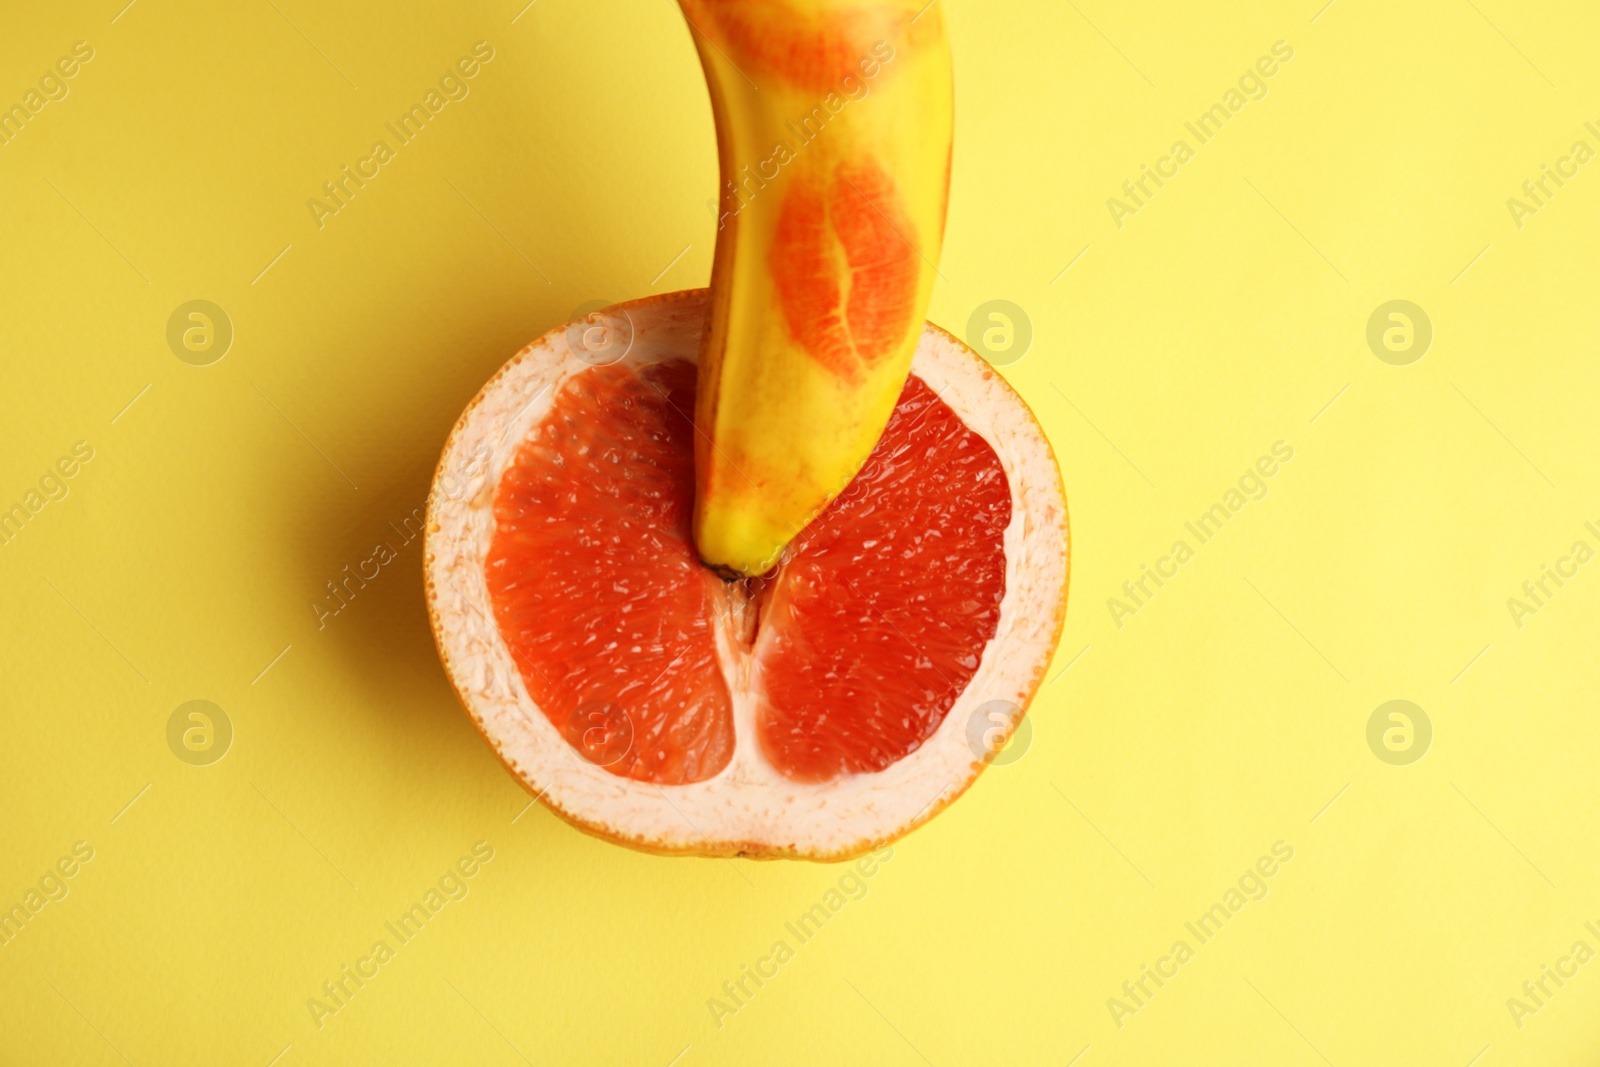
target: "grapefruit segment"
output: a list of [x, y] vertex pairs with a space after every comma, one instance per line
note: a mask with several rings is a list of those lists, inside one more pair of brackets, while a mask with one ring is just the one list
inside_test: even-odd
[[633, 323], [633, 345], [614, 366], [594, 366], [559, 327], [520, 353], [479, 393], [449, 437], [430, 498], [425, 563], [429, 609], [443, 662], [472, 720], [520, 782], [562, 818], [603, 837], [659, 852], [840, 859], [880, 846], [931, 817], [972, 783], [994, 753], [971, 741], [975, 721], [986, 739], [1009, 737], [1041, 681], [1064, 615], [1067, 571], [1065, 500], [1055, 459], [1026, 406], [985, 363], [947, 333], [926, 329], [887, 431], [855, 481], [795, 542], [779, 567], [763, 579], [725, 582], [697, 560], [688, 530], [695, 433], [686, 417], [710, 307], [706, 290], [636, 301], [612, 310]]
[[614, 773], [645, 781], [677, 784], [702, 780], [724, 769], [733, 752], [732, 702], [717, 664], [711, 621], [722, 583], [700, 565], [690, 542], [693, 484], [692, 425], [683, 413], [693, 407], [694, 366], [684, 361], [650, 366], [642, 373], [616, 366], [598, 367], [565, 383], [546, 417], [520, 445], [495, 494], [495, 533], [486, 563], [487, 584], [497, 624], [531, 697], [579, 754]]
[[793, 779], [819, 781], [845, 774], [879, 772], [913, 752], [935, 731], [978, 669], [983, 651], [996, 632], [1005, 588], [1004, 532], [1011, 518], [1010, 485], [993, 449], [954, 415], [915, 374], [909, 378], [881, 440], [849, 488], [798, 538], [777, 577], [756, 655], [764, 707], [759, 726], [762, 750], [775, 767]]

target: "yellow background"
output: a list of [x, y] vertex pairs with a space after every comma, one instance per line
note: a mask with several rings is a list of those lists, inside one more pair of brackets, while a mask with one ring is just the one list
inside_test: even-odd
[[[422, 5], [104, 0], [9, 7], [0, 19], [0, 103], [15, 102], [80, 38], [96, 55], [0, 154], [1, 507], [17, 503], [79, 439], [96, 455], [0, 553], [4, 721], [0, 905], [16, 904], [77, 840], [96, 854], [0, 954], [0, 1060], [84, 1064], [594, 1063], [599, 1064], [1591, 1064], [1600, 1056], [1600, 962], [1590, 962], [1518, 1028], [1505, 1002], [1600, 922], [1596, 705], [1600, 564], [1588, 564], [1519, 629], [1505, 603], [1600, 520], [1594, 434], [1600, 163], [1590, 163], [1519, 229], [1505, 202], [1600, 120], [1593, 5], [1464, 0], [1227, 5], [943, 0], [957, 63], [958, 119], [949, 232], [930, 318], [959, 332], [983, 301], [1010, 299], [1031, 317], [1033, 346], [1004, 371], [1039, 414], [1062, 460], [1074, 519], [1072, 606], [1028, 752], [904, 842], [854, 900], [719, 1029], [706, 1006], [840, 878], [838, 867], [652, 858], [586, 838], [529, 803], [458, 710], [427, 631], [417, 546], [391, 529], [422, 503], [441, 442], [463, 405], [506, 357], [582, 305], [705, 284], [712, 250], [715, 159], [709, 108], [688, 33], [669, 0], [518, 0]], [[480, 39], [496, 50], [471, 87], [319, 230], [306, 204]], [[479, 840], [495, 850], [469, 888], [319, 1029], [306, 1005]], [[1136, 615], [1117, 626], [1106, 604], [1279, 439], [1295, 458]], [[1105, 204], [1280, 39], [1295, 57], [1121, 229]], [[1280, 839], [1295, 858], [1120, 1029], [1107, 1005]], [[191, 367], [167, 348], [167, 317], [192, 298], [224, 307], [237, 335], [220, 363]], [[1391, 367], [1367, 348], [1368, 315], [1397, 297], [1425, 308], [1436, 336], [1420, 362]], [[167, 718], [191, 698], [223, 707], [236, 733], [221, 762], [190, 767], [167, 747]], [[1424, 759], [1391, 767], [1367, 747], [1368, 716], [1391, 698], [1422, 706], [1435, 732]], [[320, 630], [309, 602], [387, 538], [400, 557]]]

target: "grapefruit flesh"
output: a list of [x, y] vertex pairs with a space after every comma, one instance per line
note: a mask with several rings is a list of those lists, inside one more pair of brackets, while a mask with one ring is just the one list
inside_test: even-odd
[[973, 676], [998, 623], [1005, 586], [1004, 531], [1011, 518], [1011, 489], [994, 450], [955, 416], [915, 374], [908, 381], [883, 436], [852, 485], [802, 533], [774, 584], [758, 647], [758, 677], [765, 700], [760, 724], [762, 748], [774, 765], [794, 779], [819, 780], [846, 774], [881, 771], [914, 751], [935, 731]]
[[955, 415], [919, 377], [910, 377], [881, 441], [851, 486], [801, 534], [776, 571], [760, 580], [726, 583], [699, 563], [692, 543], [694, 363], [679, 359], [636, 368], [619, 363], [569, 379], [516, 453], [497, 489], [486, 579], [495, 618], [530, 696], [578, 754], [618, 776], [673, 785], [710, 779], [729, 765], [736, 743], [730, 686], [748, 678], [756, 698], [759, 745], [773, 768], [791, 780], [812, 782], [883, 770], [916, 750], [938, 727], [970, 681], [997, 627], [1005, 586], [1004, 532], [1011, 518], [1011, 489], [994, 449]]
[[712, 614], [723, 583], [697, 560], [690, 537], [694, 487], [692, 425], [679, 411], [693, 411], [694, 366], [679, 361], [647, 368], [643, 376], [623, 366], [607, 366], [569, 380], [502, 478], [495, 504], [496, 532], [487, 563], [487, 581], [497, 622], [532, 697], [567, 741], [586, 757], [618, 774], [648, 781], [677, 783], [702, 780], [722, 770], [731, 758], [734, 739], [729, 691], [717, 664]]

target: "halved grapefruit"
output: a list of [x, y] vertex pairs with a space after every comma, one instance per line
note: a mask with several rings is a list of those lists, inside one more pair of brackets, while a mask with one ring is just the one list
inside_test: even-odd
[[425, 560], [430, 615], [443, 662], [470, 717], [513, 774], [555, 813], [584, 830], [641, 849], [667, 853], [844, 859], [888, 842], [925, 821], [966, 789], [1015, 730], [1045, 671], [1063, 624], [1068, 572], [1067, 509], [1060, 473], [1048, 443], [1026, 405], [988, 365], [946, 331], [927, 326], [888, 429], [852, 484], [791, 543], [777, 567], [761, 578], [727, 581], [700, 562], [693, 544], [695, 378], [710, 306], [706, 290], [691, 290], [618, 305], [551, 332], [512, 358], [471, 403], [449, 436], [430, 495]]

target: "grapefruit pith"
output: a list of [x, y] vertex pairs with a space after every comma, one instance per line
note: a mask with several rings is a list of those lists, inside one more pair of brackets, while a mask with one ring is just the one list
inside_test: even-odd
[[925, 330], [890, 425], [854, 482], [794, 540], [772, 573], [728, 582], [699, 562], [692, 540], [695, 376], [708, 309], [705, 289], [622, 304], [546, 335], [512, 359], [469, 406], [448, 439], [430, 499], [425, 563], [430, 614], [444, 664], [471, 718], [518, 780], [562, 817], [598, 835], [656, 852], [842, 859], [893, 839], [919, 824], [964, 791], [1019, 723], [1060, 635], [1067, 584], [1067, 506], [1054, 456], [1027, 407], [982, 360], [942, 330]]

